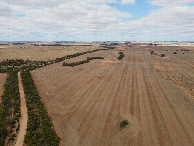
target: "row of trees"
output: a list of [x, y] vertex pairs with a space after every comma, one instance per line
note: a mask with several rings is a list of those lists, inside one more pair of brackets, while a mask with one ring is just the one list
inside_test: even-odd
[[86, 63], [90, 62], [90, 60], [97, 59], [105, 59], [102, 57], [87, 57], [87, 59], [82, 61], [77, 62], [69, 63], [64, 62], [63, 65], [64, 66], [72, 66], [72, 67], [80, 65]]
[[34, 84], [34, 82], [29, 71], [22, 71], [21, 73], [22, 81], [24, 89], [25, 96], [28, 110], [28, 124], [26, 133], [25, 137], [24, 142], [29, 145], [52, 146], [58, 146], [60, 141], [60, 139], [56, 134], [53, 128], [53, 125], [43, 104], [40, 97]]
[[20, 102], [20, 96], [19, 92], [18, 81], [17, 73], [15, 70], [8, 75], [6, 82], [4, 86], [4, 91], [2, 97], [0, 112], [0, 145], [4, 145], [5, 141], [5, 138], [8, 137], [8, 143], [9, 143], [15, 140], [16, 135], [19, 129], [19, 118], [21, 117]]
[[119, 52], [120, 56], [119, 54], [118, 60], [123, 60], [121, 59], [125, 56], [123, 52]]
[[67, 59], [69, 59], [80, 56], [86, 54], [95, 52], [99, 51], [104, 50], [114, 49], [114, 47], [109, 47], [106, 49], [98, 49], [90, 51], [80, 52], [82, 53], [76, 53], [71, 55], [67, 55], [63, 57], [57, 58], [53, 60], [43, 61], [35, 61], [25, 60], [25, 61], [21, 59], [14, 59], [16, 60], [12, 59], [7, 59], [1, 62], [0, 63], [0, 73], [3, 73], [8, 72], [8, 73], [13, 71], [26, 70], [32, 70], [34, 69], [43, 67], [51, 64], [56, 63], [63, 61]]

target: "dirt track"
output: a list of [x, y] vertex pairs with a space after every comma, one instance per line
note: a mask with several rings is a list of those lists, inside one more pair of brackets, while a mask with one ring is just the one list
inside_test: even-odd
[[27, 121], [28, 117], [27, 113], [27, 109], [25, 97], [22, 83], [20, 72], [18, 72], [19, 89], [20, 94], [21, 106], [21, 114], [22, 116], [20, 120], [20, 127], [17, 137], [16, 141], [15, 146], [21, 146], [23, 145], [24, 137], [26, 133], [27, 125]]
[[[186, 81], [190, 80], [193, 83], [194, 82], [193, 69], [187, 69], [192, 65], [189, 61], [183, 64], [184, 60], [179, 60], [172, 56], [170, 52], [168, 57], [171, 61], [159, 58], [150, 54], [146, 47], [140, 48], [137, 47], [124, 49], [126, 47], [121, 47], [114, 50], [97, 52], [89, 55], [105, 57], [105, 60], [94, 60], [89, 63], [72, 68], [70, 67], [63, 67], [61, 63], [55, 64], [39, 69], [32, 71], [33, 78], [45, 105], [52, 119], [57, 132], [61, 138], [61, 145], [68, 146], [91, 145], [96, 146], [109, 145], [113, 146], [144, 145], [176, 145], [185, 145], [190, 146], [194, 145], [194, 103], [190, 97], [194, 92], [189, 89], [194, 87]], [[164, 76], [165, 73], [172, 74], [172, 78], [176, 80], [176, 74], [180, 73], [189, 80], [182, 80], [179, 79], [181, 86], [176, 85], [170, 78]], [[120, 121], [126, 119], [129, 121], [129, 125], [124, 129], [120, 130]], [[124, 50], [125, 58], [121, 61], [117, 60], [119, 50]], [[181, 65], [184, 66], [186, 74], [183, 74], [183, 68], [179, 68], [175, 63], [179, 61], [182, 61]], [[82, 59], [87, 56], [80, 56], [70, 61]], [[172, 66], [176, 69], [176, 73], [170, 70]], [[161, 68], [162, 65], [170, 67], [170, 69], [166, 67]], [[188, 92], [183, 89], [188, 89]]]

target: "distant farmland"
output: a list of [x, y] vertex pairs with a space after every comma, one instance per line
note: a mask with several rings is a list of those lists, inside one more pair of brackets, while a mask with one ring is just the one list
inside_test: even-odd
[[100, 48], [99, 45], [89, 46], [33, 46], [29, 44], [26, 44], [22, 45], [11, 45], [1, 46], [0, 51], [0, 61], [2, 61], [6, 59], [20, 59], [27, 60], [25, 59], [40, 61], [44, 61], [51, 60], [56, 58], [65, 56], [66, 55], [70, 55], [79, 52], [87, 51], [97, 49], [95, 48]]

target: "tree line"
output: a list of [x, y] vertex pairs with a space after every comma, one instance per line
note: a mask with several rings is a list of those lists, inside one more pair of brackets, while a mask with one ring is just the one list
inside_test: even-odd
[[82, 64], [90, 62], [90, 60], [97, 59], [105, 59], [102, 57], [86, 57], [88, 58], [82, 61], [77, 62], [69, 63], [64, 62], [63, 65], [64, 66], [72, 66], [72, 67], [81, 65]]
[[17, 73], [18, 72], [14, 71], [10, 73], [9, 74], [7, 78], [4, 87], [4, 91], [2, 96], [0, 112], [0, 145], [4, 145], [6, 136], [8, 139], [8, 143], [10, 143], [15, 140], [16, 135], [18, 132], [20, 126], [19, 123], [19, 118], [21, 117], [20, 102], [20, 96], [19, 92], [18, 81]]
[[95, 52], [99, 51], [104, 50], [114, 49], [114, 47], [108, 47], [105, 49], [98, 49], [90, 51], [80, 52], [82, 53], [76, 53], [71, 55], [67, 55], [63, 57], [57, 58], [53, 60], [43, 61], [34, 61], [18, 59], [7, 59], [1, 62], [0, 63], [0, 73], [4, 73], [8, 72], [9, 73], [13, 71], [28, 70], [32, 70], [34, 69], [43, 67], [51, 64], [56, 63], [63, 61], [67, 59], [69, 59], [80, 56], [86, 54]]
[[27, 129], [25, 137], [24, 142], [29, 145], [47, 146], [58, 146], [60, 141], [60, 139], [56, 134], [53, 128], [53, 125], [50, 118], [49, 117], [45, 107], [42, 102], [40, 97], [34, 84], [34, 82], [29, 71], [22, 71], [21, 73], [22, 81], [24, 89], [25, 96], [28, 110], [28, 118]]

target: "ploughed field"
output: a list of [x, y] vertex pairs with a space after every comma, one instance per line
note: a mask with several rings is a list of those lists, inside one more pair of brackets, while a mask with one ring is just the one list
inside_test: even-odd
[[[62, 66], [63, 62], [54, 64], [38, 69], [31, 71], [36, 86], [54, 124], [54, 127], [61, 138], [61, 145], [68, 146], [90, 145], [95, 146], [109, 145], [113, 146], [144, 145], [185, 145], [190, 146], [194, 145], [194, 104], [193, 100], [194, 92], [194, 54], [193, 50], [183, 52], [181, 47], [161, 47], [141, 46], [137, 45], [132, 47], [125, 45], [121, 45], [112, 50], [100, 51], [80, 56], [69, 60], [64, 61], [68, 63], [80, 61], [93, 56], [105, 57], [102, 59], [90, 60], [90, 62], [73, 67]], [[120, 128], [120, 122], [127, 119], [130, 123], [124, 128]], [[121, 50], [123, 50], [125, 57], [121, 60], [117, 59]], [[154, 50], [157, 55], [151, 55], [149, 50]], [[165, 54], [165, 57], [160, 57], [161, 52]]]

